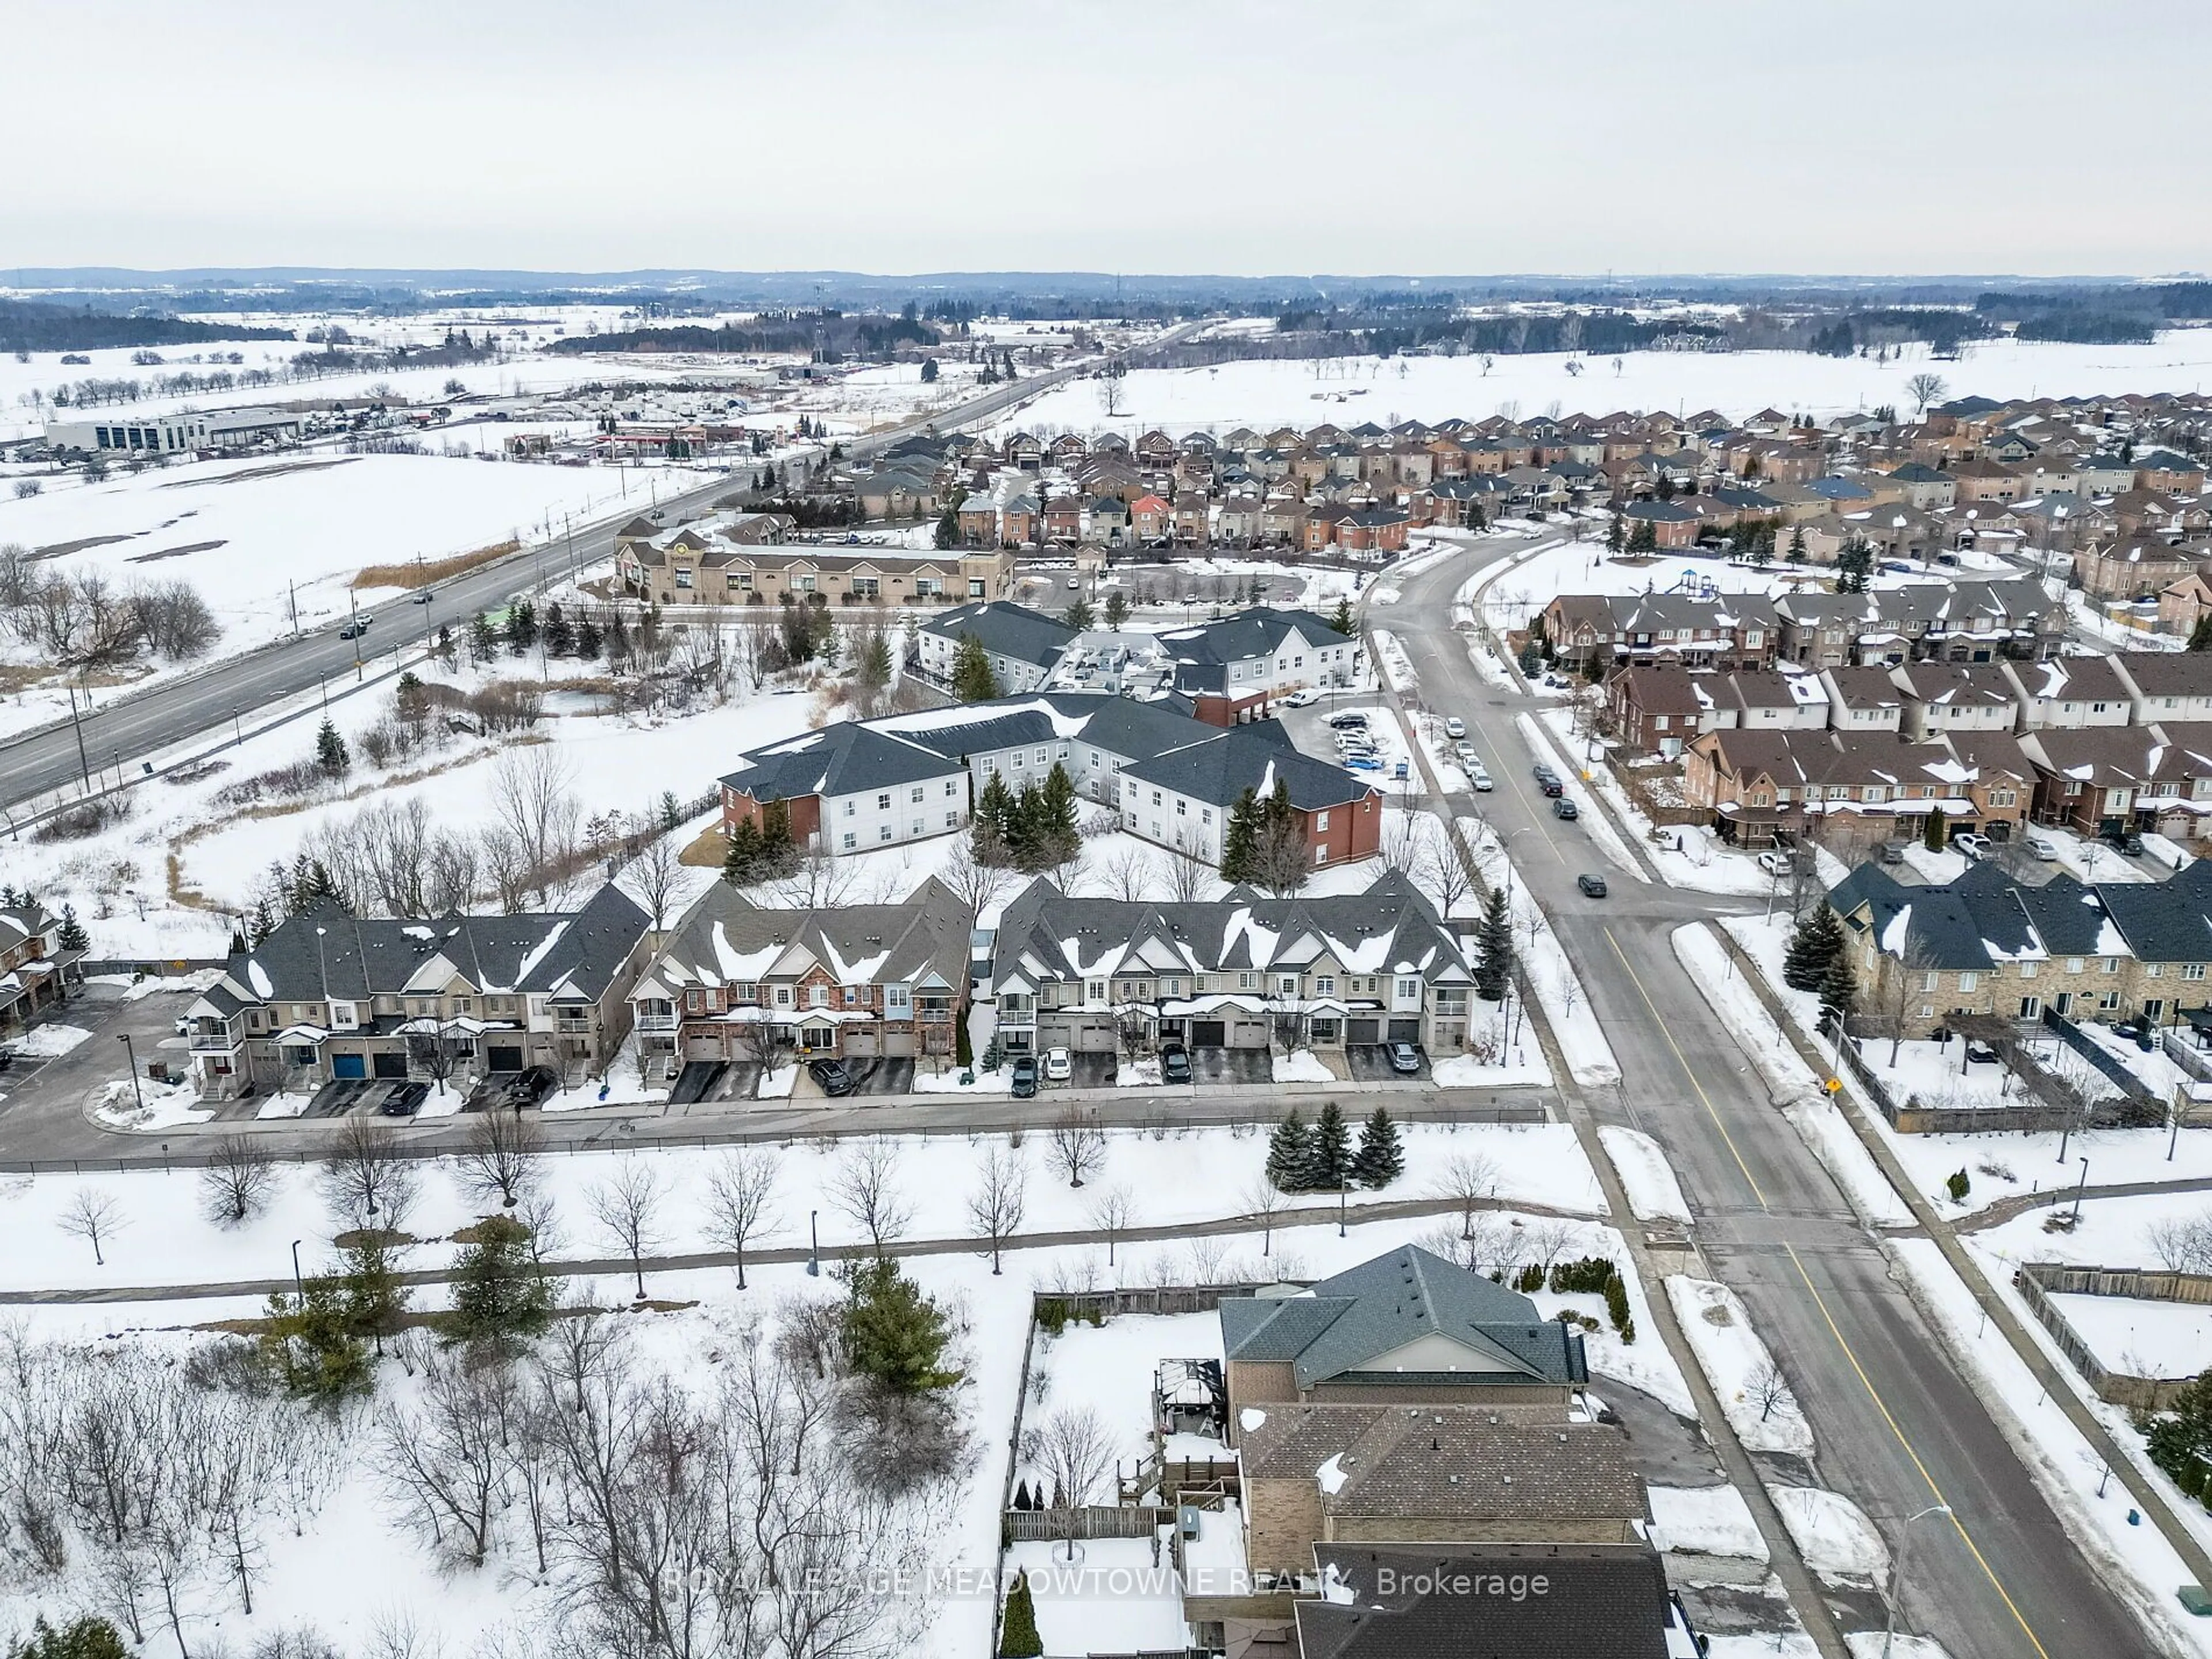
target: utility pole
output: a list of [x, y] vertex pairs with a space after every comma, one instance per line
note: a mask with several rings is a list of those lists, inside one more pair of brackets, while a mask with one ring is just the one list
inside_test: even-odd
[[70, 697], [73, 728], [80, 757], [81, 775], [88, 793], [91, 787], [88, 763], [82, 736], [81, 720], [77, 708], [76, 687], [67, 687]]

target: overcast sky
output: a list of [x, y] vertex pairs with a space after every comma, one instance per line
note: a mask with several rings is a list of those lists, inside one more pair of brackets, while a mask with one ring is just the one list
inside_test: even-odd
[[1627, 271], [2158, 273], [2212, 267], [2212, 196], [2200, 99], [2212, 14], [2199, 0], [1737, 3], [1183, 0], [1067, 3], [499, 0], [9, 0], [0, 13], [0, 96], [11, 139], [0, 179], [0, 266], [83, 264], [919, 270], [1006, 269], [1231, 273]]

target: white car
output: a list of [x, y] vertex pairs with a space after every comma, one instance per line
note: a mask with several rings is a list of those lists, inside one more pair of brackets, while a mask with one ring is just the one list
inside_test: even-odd
[[1479, 793], [1487, 793], [1492, 791], [1494, 785], [1491, 775], [1478, 765], [1469, 771], [1470, 781], [1474, 790]]
[[1054, 1048], [1048, 1050], [1044, 1059], [1043, 1075], [1048, 1082], [1066, 1082], [1072, 1078], [1072, 1060], [1070, 1051], [1064, 1048]]
[[1791, 866], [1790, 854], [1779, 849], [1769, 849], [1758, 854], [1757, 863], [1761, 870], [1772, 876], [1783, 876], [1790, 873]]
[[1303, 708], [1319, 701], [1321, 694], [1318, 690], [1311, 688], [1302, 688], [1292, 691], [1275, 700], [1279, 706], [1289, 708]]
[[2034, 859], [2043, 861], [2054, 861], [2059, 857], [2057, 843], [2049, 836], [2032, 831], [2027, 835], [2025, 841], [2027, 850]]
[[1987, 858], [1991, 852], [1991, 844], [1984, 836], [1967, 832], [1954, 834], [1951, 839], [1952, 847], [1969, 859], [1977, 860]]
[[1444, 729], [1447, 738], [1458, 739], [1465, 737], [1467, 729], [1463, 721], [1459, 717], [1447, 717], [1444, 725]]

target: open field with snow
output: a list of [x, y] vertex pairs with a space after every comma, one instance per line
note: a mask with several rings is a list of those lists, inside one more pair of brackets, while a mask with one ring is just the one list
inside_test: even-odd
[[1911, 410], [1905, 381], [1932, 367], [1949, 382], [1952, 393], [2001, 398], [2199, 389], [2212, 378], [2212, 332], [2179, 329], [2144, 345], [2094, 346], [1992, 341], [1970, 348], [1960, 362], [1933, 363], [1917, 349], [1887, 362], [1785, 352], [1634, 352], [1614, 360], [1555, 354], [1497, 356], [1486, 374], [1480, 356], [1248, 361], [1185, 369], [1134, 369], [1122, 380], [1123, 416], [1107, 423], [1090, 386], [1060, 386], [1006, 422], [1005, 430], [1115, 429], [1133, 436], [1154, 425], [1179, 434], [1194, 427], [1395, 423], [1408, 419], [1485, 418], [1511, 405], [1526, 417], [1552, 408], [1601, 415], [1620, 409], [1692, 412], [1706, 407], [1738, 419], [1770, 406], [1785, 413], [1825, 415], [1890, 404]]

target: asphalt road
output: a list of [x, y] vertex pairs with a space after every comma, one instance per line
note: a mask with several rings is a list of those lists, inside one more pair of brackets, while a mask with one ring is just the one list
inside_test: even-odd
[[[1369, 621], [1400, 635], [1419, 675], [1425, 706], [1462, 717], [1498, 783], [1494, 793], [1447, 802], [1456, 811], [1480, 811], [1511, 844], [1519, 875], [1550, 914], [1622, 1068], [1621, 1086], [1583, 1094], [1597, 1120], [1640, 1127], [1664, 1145], [1698, 1220], [1695, 1235], [1709, 1271], [1735, 1289], [1788, 1375], [1815, 1435], [1820, 1480], [1850, 1497], [1876, 1521], [1893, 1553], [1902, 1519], [1939, 1502], [1954, 1506], [1957, 1526], [1932, 1516], [1916, 1526], [1904, 1607], [1911, 1627], [1936, 1637], [1953, 1659], [2043, 1659], [2152, 1651], [2146, 1634], [2081, 1555], [1966, 1379], [1959, 1375], [1824, 1169], [1775, 1105], [1670, 946], [1674, 929], [1735, 905], [1636, 879], [1612, 866], [1583, 826], [1558, 822], [1529, 776], [1534, 758], [1513, 720], [1528, 701], [1482, 683], [1449, 619], [1453, 596], [1469, 576], [1513, 544], [1483, 541], [1474, 552], [1405, 580], [1396, 604], [1374, 605]], [[1612, 896], [1594, 902], [1577, 893], [1573, 878], [1588, 870], [1607, 874]]]
[[[565, 572], [573, 559], [579, 567], [611, 556], [615, 530], [652, 504], [663, 509], [670, 525], [705, 508], [735, 487], [729, 477], [654, 501], [647, 476], [640, 477], [623, 513], [574, 529], [574, 535], [526, 546], [514, 556], [441, 584], [426, 606], [401, 602], [380, 606], [368, 636], [359, 642], [339, 639], [335, 626], [209, 665], [202, 672], [106, 702], [81, 721], [81, 733], [66, 722], [0, 744], [0, 807], [34, 801], [107, 771], [118, 776], [137, 770], [143, 758], [201, 733], [252, 724], [255, 713], [322, 685], [337, 691], [392, 666], [392, 653], [447, 624], [458, 626]], [[1092, 366], [1085, 362], [990, 390], [946, 410], [846, 443], [848, 455], [862, 459], [927, 426], [944, 431], [987, 420]], [[1203, 319], [1180, 325], [1121, 355], [1133, 361], [1179, 341], [1206, 325]]]

